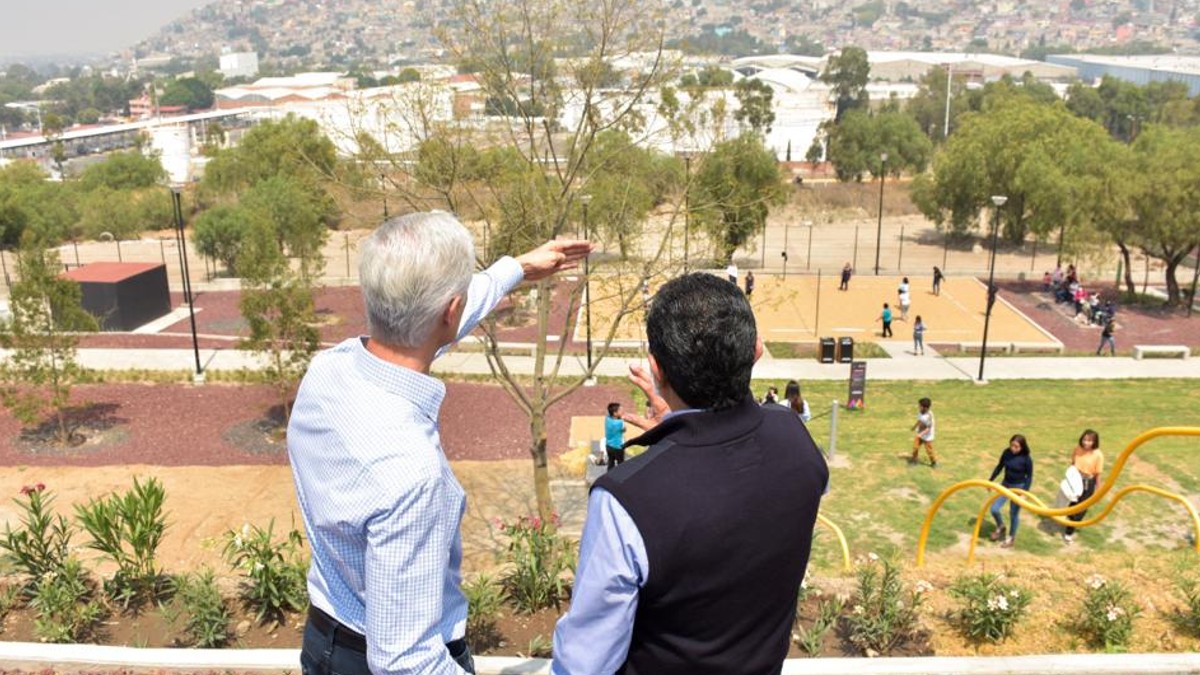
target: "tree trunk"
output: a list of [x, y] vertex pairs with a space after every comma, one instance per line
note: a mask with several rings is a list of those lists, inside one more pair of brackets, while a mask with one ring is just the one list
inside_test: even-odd
[[538, 513], [545, 520], [555, 512], [549, 486], [547, 447], [546, 419], [549, 384], [545, 374], [550, 313], [553, 290], [552, 284], [544, 280], [538, 283], [538, 322], [537, 349], [535, 353], [533, 391], [530, 397], [530, 421], [531, 443], [530, 449], [534, 465], [534, 482]]
[[1117, 243], [1121, 252], [1122, 258], [1124, 265], [1124, 279], [1127, 295], [1131, 300], [1136, 297], [1136, 285], [1132, 276], [1132, 264], [1131, 253], [1127, 245], [1122, 241], [1118, 241]]
[[1181, 297], [1180, 288], [1175, 274], [1180, 261], [1180, 256], [1170, 256], [1165, 259], [1166, 266], [1164, 272], [1167, 290], [1167, 305], [1171, 307], [1178, 306], [1181, 302]]

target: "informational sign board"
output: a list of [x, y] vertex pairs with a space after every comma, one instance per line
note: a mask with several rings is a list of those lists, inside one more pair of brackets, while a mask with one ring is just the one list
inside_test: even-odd
[[866, 368], [868, 364], [864, 361], [852, 361], [850, 369], [849, 392], [846, 407], [849, 409], [863, 409], [865, 400]]

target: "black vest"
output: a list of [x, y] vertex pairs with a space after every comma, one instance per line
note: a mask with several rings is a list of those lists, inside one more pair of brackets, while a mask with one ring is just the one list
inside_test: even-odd
[[820, 498], [829, 478], [826, 463], [797, 415], [789, 410], [763, 409], [748, 395], [739, 406], [726, 411], [686, 413], [674, 416], [628, 444], [650, 446], [647, 452], [607, 473], [595, 483], [616, 497], [635, 522], [647, 550], [649, 577], [640, 592], [629, 653], [619, 672], [633, 675], [778, 674], [787, 653], [799, 586], [805, 573]]

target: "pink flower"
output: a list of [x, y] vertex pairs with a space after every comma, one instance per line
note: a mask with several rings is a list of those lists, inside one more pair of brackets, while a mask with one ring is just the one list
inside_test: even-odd
[[541, 529], [542, 525], [542, 521], [540, 516], [534, 516], [531, 522], [532, 528], [536, 530]]
[[20, 493], [24, 496], [30, 495], [36, 491], [35, 486], [22, 486]]
[[35, 487], [36, 487], [36, 491], [40, 492], [45, 491], [46, 487], [44, 483], [38, 482]]

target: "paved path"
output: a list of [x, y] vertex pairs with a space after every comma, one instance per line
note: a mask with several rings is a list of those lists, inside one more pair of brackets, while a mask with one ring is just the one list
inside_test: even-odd
[[[1135, 360], [1129, 357], [989, 356], [985, 363], [985, 378], [991, 380], [1032, 379], [1200, 378], [1200, 358]], [[908, 345], [899, 345], [892, 358], [867, 359], [869, 377], [874, 380], [974, 380], [979, 372], [979, 357], [942, 357], [927, 349], [925, 356], [915, 356], [904, 351]], [[195, 362], [193, 351], [184, 349], [81, 349], [78, 353], [79, 362], [86, 368], [101, 370], [193, 371]], [[755, 367], [753, 377], [760, 380], [844, 380], [848, 378], [849, 364], [823, 364], [811, 359], [784, 359], [764, 358]], [[200, 350], [201, 365], [205, 370], [226, 371], [261, 368], [262, 360], [256, 355], [232, 348]], [[452, 351], [434, 363], [433, 370], [442, 374], [487, 375], [491, 373], [484, 355], [478, 352]], [[639, 361], [625, 358], [608, 358], [598, 364], [597, 375], [623, 378], [628, 372], [628, 366]], [[516, 374], [532, 374], [533, 357], [511, 356], [505, 358], [508, 368]], [[566, 376], [583, 374], [584, 358], [570, 356], [560, 371]], [[6, 358], [6, 352], [0, 350], [0, 358]]]

